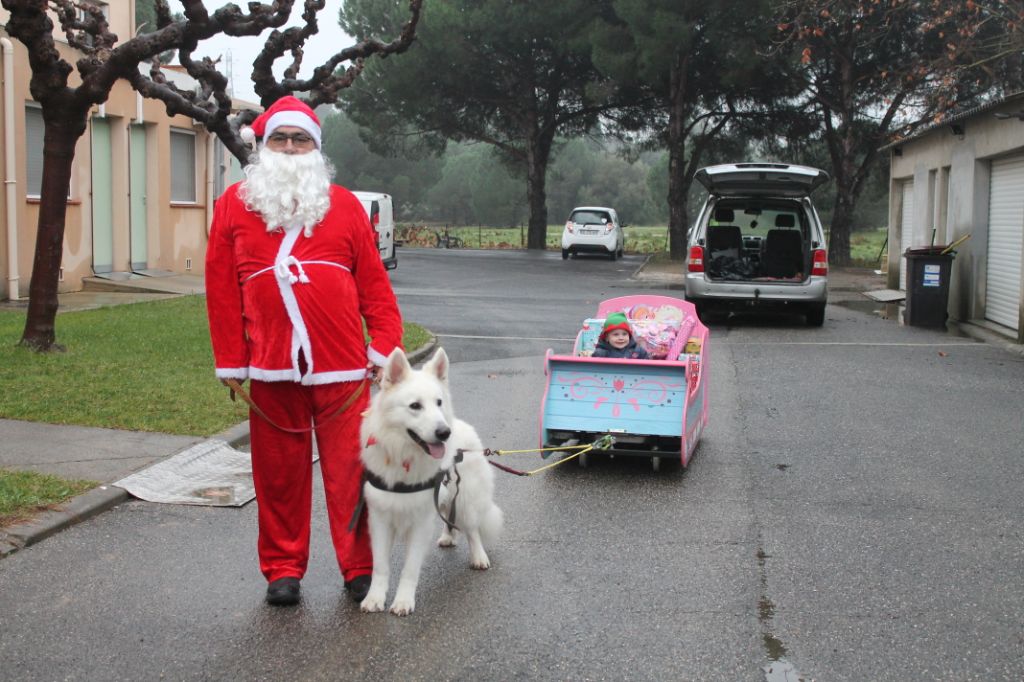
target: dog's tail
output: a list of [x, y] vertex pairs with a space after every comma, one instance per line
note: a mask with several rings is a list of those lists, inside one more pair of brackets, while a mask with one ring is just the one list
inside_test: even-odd
[[504, 523], [504, 515], [501, 509], [497, 505], [492, 503], [490, 507], [485, 514], [480, 525], [481, 540], [486, 544], [490, 544], [498, 538], [502, 531]]

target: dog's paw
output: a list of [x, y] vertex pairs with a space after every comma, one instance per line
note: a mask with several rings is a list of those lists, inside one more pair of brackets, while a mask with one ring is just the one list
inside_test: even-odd
[[390, 613], [402, 617], [409, 615], [414, 612], [415, 605], [414, 600], [409, 599], [409, 600], [396, 598], [392, 603], [390, 609]]
[[476, 570], [486, 570], [491, 567], [491, 563], [487, 555], [485, 554], [481, 557], [471, 557], [470, 567]]
[[360, 611], [368, 613], [384, 611], [385, 603], [385, 599], [383, 596], [379, 596], [372, 594], [368, 594], [366, 598], [360, 603]]
[[456, 547], [456, 541], [453, 535], [445, 530], [436, 542], [439, 547], [447, 548]]

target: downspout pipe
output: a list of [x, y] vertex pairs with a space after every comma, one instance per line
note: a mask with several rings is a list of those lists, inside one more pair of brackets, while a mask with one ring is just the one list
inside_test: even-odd
[[13, 300], [19, 299], [18, 246], [16, 163], [16, 146], [14, 100], [14, 50], [12, 42], [6, 37], [0, 37], [0, 45], [3, 55], [4, 144], [4, 171], [8, 269], [7, 268], [8, 299]]
[[217, 151], [216, 144], [217, 137], [211, 133], [206, 132], [206, 195], [205, 199], [206, 205], [206, 218], [205, 231], [208, 237], [212, 222], [214, 209], [216, 181], [215, 174], [220, 171], [215, 152]]

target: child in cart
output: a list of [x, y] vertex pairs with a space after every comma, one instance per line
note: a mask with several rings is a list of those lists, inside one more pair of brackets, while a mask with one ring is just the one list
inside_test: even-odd
[[601, 358], [648, 359], [649, 355], [645, 348], [635, 340], [632, 328], [624, 313], [619, 312], [609, 313], [604, 323], [601, 333], [594, 349], [592, 357]]

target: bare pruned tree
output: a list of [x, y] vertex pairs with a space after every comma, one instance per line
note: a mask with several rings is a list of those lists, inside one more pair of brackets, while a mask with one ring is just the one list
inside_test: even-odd
[[[76, 143], [87, 129], [90, 108], [106, 101], [115, 83], [122, 78], [143, 96], [162, 101], [170, 115], [183, 114], [194, 119], [219, 138], [243, 164], [250, 151], [238, 134], [239, 126], [252, 121], [257, 112], [247, 111], [234, 116], [227, 78], [217, 70], [214, 59], [192, 57], [201, 41], [222, 37], [259, 36], [270, 30], [250, 76], [263, 107], [286, 94], [296, 94], [311, 106], [335, 102], [339, 92], [350, 85], [362, 71], [365, 59], [403, 53], [413, 42], [423, 0], [409, 0], [409, 19], [390, 43], [368, 38], [341, 50], [314, 69], [310, 78], [299, 78], [306, 41], [318, 32], [318, 17], [325, 7], [325, 0], [303, 0], [300, 25], [286, 28], [297, 1], [248, 2], [246, 11], [231, 3], [211, 12], [203, 0], [182, 0], [183, 14], [173, 17], [166, 0], [156, 0], [156, 30], [122, 41], [111, 31], [100, 6], [87, 0], [0, 0], [10, 15], [6, 30], [27, 47], [31, 72], [30, 93], [40, 105], [44, 124], [43, 170], [38, 227], [25, 328], [20, 343], [38, 352], [59, 349], [55, 334], [59, 269], [62, 256], [68, 194]], [[161, 70], [159, 55], [177, 49], [181, 64], [199, 86], [193, 90], [182, 90], [167, 79]], [[56, 49], [51, 13], [56, 16], [68, 44], [80, 54], [73, 66]], [[287, 55], [292, 59], [279, 80], [272, 73], [274, 63]], [[76, 70], [80, 85], [70, 86], [70, 77]], [[142, 63], [151, 63], [148, 76], [138, 69]]]

